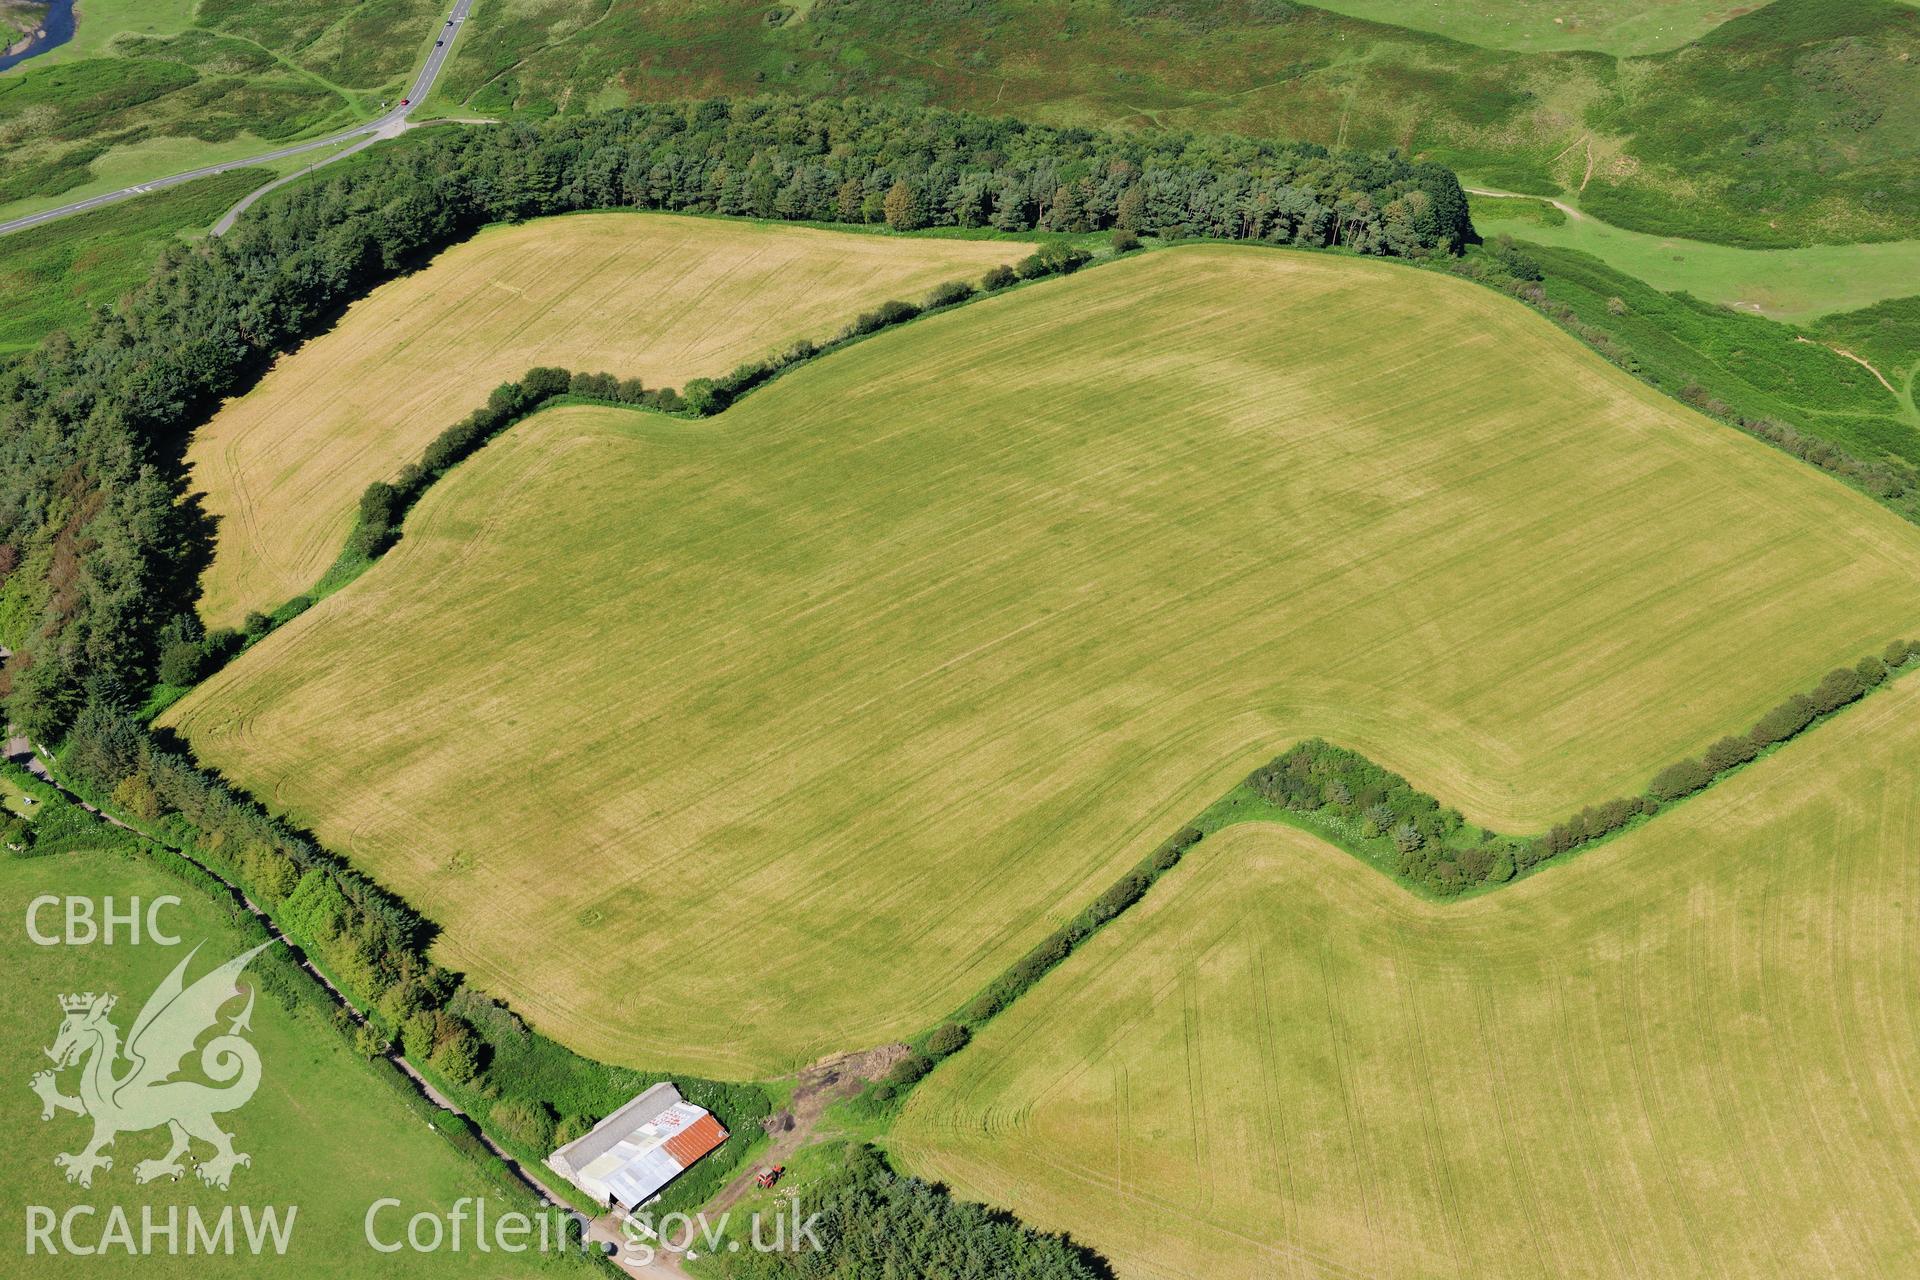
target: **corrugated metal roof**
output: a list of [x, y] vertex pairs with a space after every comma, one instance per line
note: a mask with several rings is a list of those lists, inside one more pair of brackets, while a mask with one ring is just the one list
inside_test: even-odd
[[673, 1083], [663, 1081], [646, 1090], [594, 1126], [587, 1134], [564, 1146], [550, 1156], [547, 1163], [569, 1177], [584, 1169], [637, 1129], [683, 1101]]
[[654, 1147], [639, 1152], [605, 1182], [617, 1202], [629, 1207], [642, 1204], [679, 1175], [684, 1167], [670, 1155], [664, 1147]]
[[683, 1100], [671, 1084], [661, 1083], [643, 1093], [597, 1125], [588, 1134], [553, 1153], [546, 1163], [603, 1203], [610, 1199], [631, 1208], [645, 1202], [692, 1164], [722, 1144], [728, 1133], [708, 1111]]
[[666, 1141], [663, 1147], [682, 1168], [689, 1166], [724, 1143], [728, 1135], [723, 1126], [710, 1114], [703, 1114], [690, 1125]]

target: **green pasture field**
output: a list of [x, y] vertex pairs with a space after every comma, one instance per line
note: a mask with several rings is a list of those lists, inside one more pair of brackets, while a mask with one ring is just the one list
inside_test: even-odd
[[113, 42], [125, 34], [145, 38], [176, 36], [192, 27], [198, 0], [107, 0], [104, 4], [96, 0], [81, 11], [71, 40], [19, 64], [19, 68], [48, 66], [64, 61], [75, 61], [108, 53]]
[[112, 305], [119, 297], [147, 279], [161, 250], [186, 235], [206, 230], [231, 205], [272, 176], [271, 170], [254, 168], [219, 175], [12, 234], [0, 242], [0, 355], [32, 347], [53, 330], [73, 327], [83, 322], [90, 309]]
[[[115, 1274], [156, 1278], [226, 1276], [336, 1277], [586, 1275], [577, 1259], [493, 1254], [455, 1253], [377, 1252], [367, 1244], [362, 1221], [374, 1200], [391, 1195], [408, 1207], [377, 1219], [384, 1240], [404, 1232], [407, 1215], [426, 1208], [445, 1213], [461, 1196], [485, 1197], [493, 1212], [530, 1209], [531, 1196], [457, 1151], [428, 1125], [431, 1108], [406, 1096], [395, 1072], [360, 1059], [330, 1024], [331, 1011], [316, 985], [271, 951], [253, 961], [240, 983], [256, 989], [249, 1036], [261, 1059], [261, 1083], [251, 1101], [217, 1120], [253, 1162], [236, 1170], [226, 1192], [203, 1185], [189, 1168], [181, 1178], [136, 1184], [135, 1165], [166, 1153], [165, 1130], [126, 1133], [112, 1146], [113, 1168], [96, 1172], [90, 1189], [67, 1183], [53, 1156], [81, 1148], [90, 1122], [65, 1112], [44, 1123], [28, 1078], [49, 1065], [42, 1049], [54, 1043], [62, 1018], [60, 995], [90, 991], [118, 995], [112, 1019], [125, 1035], [148, 995], [196, 944], [188, 982], [262, 940], [256, 925], [235, 921], [235, 908], [131, 853], [96, 851], [0, 860], [0, 912], [9, 924], [0, 939], [8, 980], [0, 994], [0, 1069], [8, 1083], [6, 1114], [10, 1136], [0, 1167], [12, 1251], [24, 1248], [28, 1206], [45, 1206], [62, 1215], [73, 1205], [96, 1205], [97, 1216], [77, 1219], [78, 1244], [99, 1244], [110, 1206], [125, 1206], [138, 1237], [142, 1204], [181, 1214], [181, 1251], [135, 1258], [113, 1249], [103, 1257], [35, 1256], [9, 1265], [37, 1277]], [[24, 928], [29, 901], [44, 894], [114, 898], [118, 907], [172, 893], [183, 902], [163, 910], [160, 923], [183, 939], [179, 946], [113, 944], [39, 946], [30, 941]], [[191, 1205], [210, 1222], [227, 1206], [298, 1208], [286, 1255], [187, 1256], [185, 1215]], [[59, 931], [56, 907], [40, 913], [41, 929]], [[63, 1093], [77, 1094], [77, 1070], [59, 1077]], [[220, 1024], [223, 1030], [243, 1006], [236, 1000]], [[198, 1078], [196, 1055], [190, 1057], [185, 1078]]]
[[796, 370], [711, 421], [569, 406], [521, 423], [424, 496], [397, 548], [357, 581], [259, 643], [164, 717], [199, 754], [441, 924], [439, 955], [559, 1040], [605, 1061], [751, 1078], [914, 1031], [944, 1015], [1259, 762], [1309, 733], [1359, 749], [1490, 827], [1526, 832], [1617, 793], [1911, 627], [1920, 613], [1920, 531], [1784, 455], [1676, 407], [1510, 299], [1456, 279], [1382, 262], [1241, 246], [1186, 246], [1133, 257], [917, 321]]
[[0, 774], [0, 809], [23, 816], [33, 817], [37, 806], [29, 802], [29, 798], [26, 793], [16, 782]]
[[[1207, 4], [1017, 0], [989, 5], [938, 5], [892, 0], [806, 8], [724, 0], [675, 0], [633, 9], [585, 0], [484, 0], [429, 103], [446, 114], [570, 115], [638, 100], [765, 92], [899, 97], [1059, 123], [1226, 131], [1432, 156], [1492, 187], [1572, 198], [1617, 226], [1726, 244], [1766, 247], [1920, 238], [1920, 9], [1890, 0], [1781, 0], [1729, 19], [1680, 48], [1628, 59], [1594, 51], [1495, 49], [1276, 0]], [[1557, 12], [1529, 0], [1480, 5], [1338, 0], [1416, 25], [1430, 21], [1456, 35], [1567, 17], [1599, 27], [1639, 14], [1649, 26], [1710, 21], [1705, 4], [1626, 5], [1613, 0]], [[1620, 51], [1653, 44], [1620, 27]]]
[[1711, 1276], [1906, 1275], [1920, 1268], [1920, 1025], [1911, 1014], [1920, 971], [1914, 908], [1920, 815], [1920, 680], [1908, 679], [1697, 799], [1577, 861], [1501, 893], [1448, 907], [1418, 901], [1332, 847], [1290, 827], [1234, 827], [1201, 843], [1136, 905], [997, 1019], [913, 1092], [889, 1142], [904, 1168], [1091, 1244], [1128, 1277]]
[[1475, 229], [1485, 238], [1503, 234], [1559, 248], [1579, 250], [1664, 292], [1686, 292], [1703, 300], [1779, 320], [1802, 323], [1829, 313], [1851, 311], [1920, 291], [1920, 239], [1782, 249], [1749, 249], [1625, 230], [1584, 214], [1545, 213], [1537, 199], [1475, 196], [1470, 198]]

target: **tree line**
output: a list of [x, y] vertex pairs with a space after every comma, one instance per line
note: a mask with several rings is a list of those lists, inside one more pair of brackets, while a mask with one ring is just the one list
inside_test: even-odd
[[856, 1280], [867, 1277], [948, 1277], [954, 1280], [992, 1280], [1014, 1276], [1037, 1280], [1106, 1280], [1114, 1273], [1098, 1255], [1062, 1236], [1037, 1232], [1008, 1214], [950, 1196], [941, 1187], [893, 1172], [882, 1154], [868, 1145], [845, 1145], [838, 1164], [800, 1190], [806, 1212], [819, 1214], [813, 1240], [783, 1240], [783, 1247], [762, 1252], [746, 1248], [711, 1253], [719, 1274], [733, 1280]]
[[[399, 900], [266, 811], [130, 716], [90, 705], [69, 733], [63, 765], [76, 791], [106, 805], [208, 866], [261, 907], [365, 1014], [365, 1024], [342, 1021], [340, 1029], [361, 1053], [373, 1058], [396, 1043], [472, 1116], [481, 1117], [517, 1156], [534, 1163], [664, 1076], [591, 1061], [531, 1030], [509, 1010], [472, 988], [427, 956], [436, 929]], [[728, 1143], [669, 1193], [671, 1208], [691, 1208], [724, 1183], [772, 1107], [761, 1087], [673, 1075], [684, 1096], [714, 1112], [731, 1132]], [[78, 847], [97, 847], [111, 839], [138, 846], [142, 840], [62, 804], [49, 808], [78, 828]], [[41, 819], [28, 826], [34, 840], [24, 854], [53, 852], [73, 841]]]
[[273, 357], [325, 325], [341, 305], [487, 223], [578, 210], [625, 207], [785, 219], [1075, 232], [1108, 228], [1170, 236], [1222, 236], [1406, 255], [1452, 252], [1471, 236], [1465, 198], [1453, 173], [1437, 165], [1308, 145], [1189, 133], [1129, 134], [1049, 127], [895, 103], [725, 100], [651, 105], [564, 121], [447, 131], [263, 201], [221, 239], [168, 250], [147, 285], [0, 371], [0, 643], [16, 652], [0, 671], [0, 701], [9, 717], [43, 740], [57, 740], [87, 704], [137, 707], [155, 674], [166, 628], [183, 641], [212, 538], [211, 522], [188, 496], [180, 462], [188, 433], [225, 397], [246, 389]]

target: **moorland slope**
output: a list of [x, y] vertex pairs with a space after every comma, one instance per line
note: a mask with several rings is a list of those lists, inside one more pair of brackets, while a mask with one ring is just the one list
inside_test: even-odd
[[500, 0], [458, 50], [434, 98], [450, 110], [545, 116], [649, 100], [763, 92], [894, 97], [1055, 123], [1233, 132], [1434, 157], [1484, 185], [1575, 199], [1591, 213], [1636, 231], [1759, 247], [1920, 237], [1920, 8], [1894, 0], [1787, 0], [1705, 13], [1691, 2], [1631, 6], [1653, 24], [1690, 23], [1688, 43], [1632, 57], [1606, 36], [1504, 49], [1515, 23], [1564, 31], [1553, 17], [1600, 25], [1633, 15], [1612, 2], [1544, 12], [1519, 0], [1474, 4], [1334, 0], [1329, 6], [1387, 20], [1376, 22], [1286, 0], [1167, 4], [1033, 0], [1005, 4], [931, 5], [912, 0], [768, 7], [725, 0], [677, 0], [634, 10], [582, 0]]

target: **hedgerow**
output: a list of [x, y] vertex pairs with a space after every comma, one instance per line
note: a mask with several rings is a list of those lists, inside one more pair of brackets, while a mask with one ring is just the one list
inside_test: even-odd
[[[1240, 138], [1059, 129], [918, 107], [773, 99], [659, 104], [533, 126], [450, 131], [261, 202], [223, 238], [170, 250], [147, 286], [0, 372], [0, 642], [16, 652], [0, 674], [0, 701], [37, 739], [56, 740], [89, 702], [130, 710], [153, 681], [164, 627], [191, 610], [212, 524], [185, 495], [183, 440], [223, 398], [246, 388], [271, 358], [325, 325], [340, 305], [490, 222], [597, 208], [646, 208], [769, 218], [1075, 232], [1110, 227], [1342, 247], [1371, 254], [1425, 254], [1456, 249], [1471, 236], [1465, 198], [1453, 173], [1437, 164]], [[363, 512], [377, 533], [381, 508]]]
[[1656, 772], [1643, 794], [1619, 797], [1588, 807], [1535, 837], [1506, 835], [1470, 827], [1456, 811], [1443, 809], [1438, 801], [1356, 753], [1316, 740], [1299, 744], [1248, 777], [1243, 787], [1271, 805], [1314, 820], [1316, 827], [1422, 893], [1443, 898], [1502, 883], [1612, 835], [1700, 791], [1871, 691], [1920, 658], [1920, 641], [1894, 641], [1882, 653], [1830, 672], [1809, 694], [1794, 694], [1761, 716], [1745, 735], [1723, 737], [1699, 756], [1679, 760]]
[[[580, 1132], [649, 1086], [670, 1077], [688, 1099], [711, 1110], [731, 1132], [727, 1143], [669, 1189], [665, 1205], [690, 1208], [716, 1191], [758, 1135], [771, 1104], [761, 1087], [614, 1067], [586, 1059], [527, 1028], [511, 1012], [470, 988], [426, 955], [435, 930], [401, 902], [193, 762], [162, 737], [149, 734], [133, 718], [89, 707], [70, 734], [62, 765], [75, 787], [92, 796], [129, 797], [150, 815], [153, 833], [205, 863], [261, 907], [368, 1019], [374, 1034], [357, 1037], [363, 1051], [377, 1055], [392, 1040], [470, 1115], [484, 1119], [505, 1102], [509, 1129], [496, 1135], [522, 1163], [536, 1164], [549, 1153], [524, 1140], [541, 1132], [529, 1117], [551, 1113], [556, 1134], [568, 1124]], [[137, 845], [139, 837], [87, 818], [82, 847], [95, 847], [115, 835]]]
[[[1424, 895], [1443, 899], [1503, 884], [1626, 828], [1693, 794], [1868, 693], [1908, 666], [1920, 667], [1920, 640], [1895, 640], [1881, 654], [1829, 673], [1811, 695], [1793, 695], [1761, 717], [1746, 735], [1721, 739], [1700, 758], [1682, 760], [1658, 772], [1645, 793], [1589, 806], [1538, 836], [1516, 836], [1478, 828], [1399, 775], [1348, 749], [1314, 738], [1299, 743], [1255, 771], [1193, 823], [1178, 831], [1068, 923], [1045, 937], [957, 1012], [955, 1030], [973, 1030], [998, 1014], [1076, 950], [1096, 930], [1126, 910], [1211, 831], [1235, 821], [1288, 814]], [[862, 1096], [869, 1105], [895, 1104], [941, 1057], [924, 1051], [915, 1054]]]

